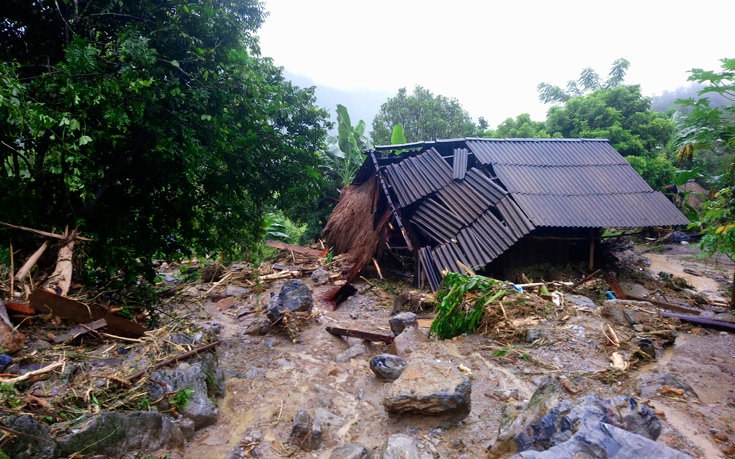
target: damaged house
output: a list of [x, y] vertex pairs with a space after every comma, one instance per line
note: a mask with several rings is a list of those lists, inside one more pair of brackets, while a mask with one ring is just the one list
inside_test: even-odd
[[477, 139], [467, 138], [378, 147], [369, 152], [352, 185], [345, 189], [322, 235], [337, 253], [347, 253], [352, 267], [348, 277], [353, 277], [384, 250], [405, 251], [416, 261], [418, 283], [437, 291], [443, 271], [464, 272], [466, 267], [473, 270], [484, 269], [489, 276], [501, 277], [514, 268], [545, 262], [558, 265], [589, 260], [591, 266], [604, 228], [618, 228], [686, 225], [689, 220], [660, 192], [654, 191], [605, 139]]

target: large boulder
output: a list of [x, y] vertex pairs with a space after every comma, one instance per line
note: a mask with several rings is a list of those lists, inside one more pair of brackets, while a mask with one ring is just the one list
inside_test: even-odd
[[9, 416], [6, 420], [7, 427], [16, 431], [23, 433], [27, 435], [10, 436], [8, 440], [3, 444], [2, 449], [9, 457], [14, 458], [43, 459], [54, 459], [58, 457], [58, 447], [56, 442], [50, 435], [49, 430], [45, 425], [34, 420], [32, 416], [28, 415], [23, 415], [19, 416]]
[[278, 295], [271, 293], [271, 297], [267, 307], [266, 314], [272, 323], [280, 319], [285, 311], [295, 312], [298, 311], [311, 311], [314, 301], [309, 287], [300, 279], [289, 279], [283, 285]]
[[389, 388], [383, 402], [385, 409], [391, 413], [407, 413], [427, 415], [440, 415], [445, 414], [462, 419], [470, 413], [471, 407], [471, 381], [454, 366], [446, 362], [441, 362], [430, 360], [417, 360], [409, 363], [400, 376]]
[[112, 457], [122, 457], [134, 453], [152, 452], [162, 449], [170, 449], [184, 446], [184, 437], [179, 427], [170, 416], [155, 411], [140, 411], [126, 414], [115, 412], [102, 412], [94, 416], [84, 424], [65, 437], [58, 439], [59, 451], [57, 457], [65, 457], [76, 454], [83, 450], [86, 455], [101, 454]]
[[163, 412], [171, 409], [171, 403], [163, 394], [167, 392], [189, 391], [184, 398], [188, 400], [177, 407], [177, 411], [185, 418], [192, 420], [196, 430], [211, 425], [217, 420], [218, 410], [211, 397], [222, 394], [224, 374], [217, 368], [215, 354], [207, 353], [202, 355], [199, 361], [191, 365], [182, 365], [185, 369], [178, 368], [173, 370], [158, 370], [152, 373], [151, 379], [161, 382], [165, 387], [157, 383], [149, 382], [148, 389], [148, 399], [153, 400], [162, 399], [159, 407]]
[[394, 434], [387, 439], [382, 449], [380, 459], [419, 459], [420, 457], [416, 443], [411, 437], [403, 434]]

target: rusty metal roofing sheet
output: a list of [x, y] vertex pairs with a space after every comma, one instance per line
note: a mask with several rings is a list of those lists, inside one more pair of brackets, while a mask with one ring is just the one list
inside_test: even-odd
[[619, 164], [588, 166], [539, 166], [495, 165], [493, 169], [500, 180], [510, 193], [558, 195], [584, 195], [647, 192], [651, 191], [650, 187], [634, 169], [626, 161], [625, 165]]
[[465, 148], [455, 148], [454, 151], [453, 174], [454, 180], [464, 180], [467, 170], [468, 160], [468, 155], [469, 151]]
[[517, 194], [512, 197], [536, 226], [557, 227], [628, 227], [688, 224], [688, 219], [661, 193], [652, 191], [645, 193], [575, 196]]
[[489, 200], [494, 205], [508, 193], [505, 190], [495, 183], [486, 175], [484, 171], [478, 168], [471, 168], [466, 175], [465, 182]]
[[565, 166], [627, 164], [629, 163], [604, 140], [590, 139], [497, 139], [475, 140], [467, 139], [467, 146], [483, 164], [535, 165], [540, 166]]

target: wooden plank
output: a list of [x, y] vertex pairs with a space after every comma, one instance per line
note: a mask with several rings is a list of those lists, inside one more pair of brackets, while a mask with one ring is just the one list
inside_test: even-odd
[[328, 326], [326, 329], [330, 334], [341, 336], [345, 336], [357, 338], [369, 341], [380, 341], [388, 344], [392, 343], [395, 337], [391, 335], [386, 335], [378, 334], [356, 330], [346, 329]]
[[93, 330], [97, 330], [107, 326], [107, 323], [105, 319], [100, 319], [89, 323], [82, 326], [75, 327], [70, 330], [66, 333], [58, 336], [54, 339], [54, 343], [58, 344], [67, 340], [67, 339], [74, 338], [78, 336], [86, 334]]
[[25, 314], [31, 315], [36, 313], [36, 311], [27, 305], [22, 303], [13, 302], [5, 303], [6, 310], [20, 313]]
[[30, 304], [39, 314], [52, 314], [59, 317], [67, 319], [80, 324], [104, 318], [107, 323], [107, 330], [111, 333], [122, 336], [132, 338], [136, 338], [141, 336], [148, 330], [144, 326], [93, 306], [89, 306], [69, 298], [60, 296], [53, 293], [37, 289], [30, 295]]
[[322, 251], [317, 250], [289, 244], [277, 241], [267, 240], [266, 242], [266, 246], [283, 250], [289, 250], [298, 253], [318, 257], [321, 255]]

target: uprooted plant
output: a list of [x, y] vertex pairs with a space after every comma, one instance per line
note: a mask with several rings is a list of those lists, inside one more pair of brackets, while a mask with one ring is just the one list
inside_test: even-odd
[[482, 276], [476, 275], [466, 275], [455, 273], [448, 273], [444, 279], [444, 288], [437, 293], [437, 315], [431, 326], [431, 333], [442, 339], [448, 339], [466, 333], [473, 333], [479, 326], [486, 307], [503, 297], [506, 293], [500, 281]]

